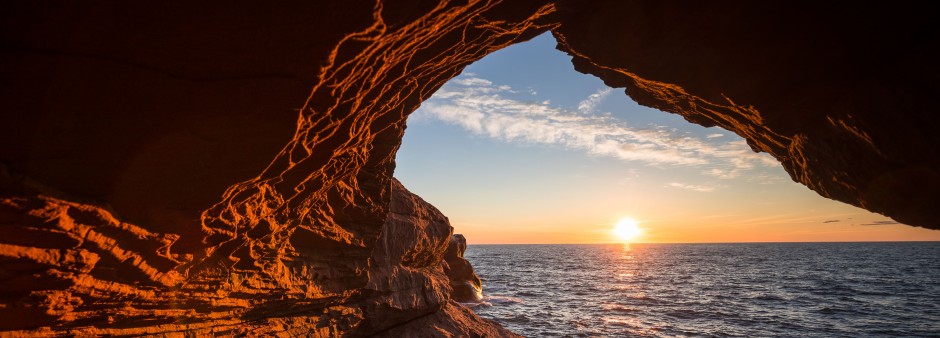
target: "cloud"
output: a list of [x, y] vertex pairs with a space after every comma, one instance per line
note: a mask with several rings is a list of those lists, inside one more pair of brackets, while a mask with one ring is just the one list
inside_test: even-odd
[[887, 225], [900, 224], [899, 222], [888, 220], [884, 220], [886, 221], [874, 221], [870, 223], [865, 223], [859, 225], [866, 226], [870, 226]]
[[492, 82], [488, 80], [480, 78], [474, 77], [461, 77], [456, 80], [456, 83], [466, 86], [491, 86]]
[[771, 167], [778, 165], [775, 159], [766, 154], [753, 152], [744, 140], [737, 140], [718, 145], [712, 145], [701, 149], [701, 153], [708, 156], [723, 159], [703, 173], [721, 179], [732, 179], [740, 177], [743, 173], [752, 170], [758, 166]]
[[700, 192], [710, 192], [714, 191], [718, 188], [714, 186], [702, 185], [698, 185], [686, 184], [677, 182], [674, 182], [667, 184], [667, 187], [671, 187], [689, 190]]
[[590, 95], [585, 99], [581, 101], [578, 106], [578, 111], [583, 114], [587, 114], [594, 113], [596, 106], [602, 102], [612, 91], [612, 88], [603, 88]]
[[824, 223], [833, 223], [840, 222], [840, 220], [836, 219], [831, 219], [833, 220], [828, 220], [821, 222]]
[[714, 134], [710, 134], [706, 135], [706, 138], [710, 138], [708, 139], [723, 137], [724, 135], [725, 134], [716, 133], [712, 133]]
[[773, 175], [765, 173], [760, 173], [747, 176], [748, 181], [763, 185], [768, 185], [786, 182], [788, 177], [790, 177], [785, 174], [779, 175]]
[[582, 150], [589, 154], [645, 163], [653, 165], [705, 166], [705, 173], [720, 178], [733, 178], [758, 166], [778, 166], [777, 162], [768, 155], [755, 153], [742, 141], [715, 143], [681, 134], [663, 127], [637, 128], [614, 118], [609, 114], [598, 114], [592, 110], [613, 90], [608, 88], [595, 92], [580, 102], [577, 112], [551, 106], [549, 101], [533, 102], [508, 98], [515, 92], [510, 86], [496, 85], [486, 79], [463, 75], [447, 84], [422, 105], [413, 115], [419, 119], [432, 119], [459, 126], [473, 133], [509, 142], [556, 145], [571, 149]]

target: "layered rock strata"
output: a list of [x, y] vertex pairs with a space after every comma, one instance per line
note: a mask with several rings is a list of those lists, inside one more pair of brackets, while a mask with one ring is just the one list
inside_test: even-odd
[[465, 66], [498, 49], [551, 30], [578, 70], [597, 76], [643, 104], [678, 114], [697, 124], [721, 126], [746, 138], [754, 150], [773, 154], [794, 179], [825, 196], [885, 214], [907, 224], [940, 229], [940, 161], [934, 104], [937, 55], [934, 11], [917, 5], [865, 7], [802, 3], [635, 1], [320, 1], [285, 4], [206, 4], [21, 1], [0, 4], [0, 163], [0, 329], [6, 335], [235, 335], [360, 336], [509, 335], [451, 300], [451, 282], [442, 265], [452, 231], [441, 214], [393, 180], [394, 160], [408, 114]]
[[432, 314], [447, 306], [452, 292], [446, 270], [445, 254], [450, 246], [453, 230], [448, 220], [442, 213], [419, 197], [406, 190], [397, 180], [393, 179], [389, 214], [372, 254], [369, 282], [365, 289], [369, 296], [369, 302], [364, 313], [364, 327], [369, 331], [379, 331]]
[[245, 334], [249, 335], [360, 336], [395, 329], [421, 332], [404, 327], [425, 318], [450, 329], [470, 322], [482, 325], [465, 332], [502, 332], [449, 302], [450, 285], [439, 264], [452, 232], [440, 223], [408, 224], [430, 214], [423, 206], [412, 209], [427, 213], [412, 219], [393, 212], [395, 196], [405, 196], [391, 178], [407, 115], [463, 67], [497, 49], [535, 36], [551, 27], [552, 4], [538, 1], [422, 1], [402, 3], [370, 2], [301, 2], [279, 7], [266, 4], [158, 4], [9, 2], [2, 5], [0, 39], [3, 47], [0, 138], [0, 157], [9, 173], [3, 194], [4, 211], [0, 279], [5, 287], [0, 328], [15, 335]]

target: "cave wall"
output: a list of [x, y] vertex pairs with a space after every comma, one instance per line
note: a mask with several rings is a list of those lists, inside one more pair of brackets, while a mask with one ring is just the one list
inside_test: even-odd
[[[0, 277], [6, 291], [0, 292], [0, 330], [22, 335], [79, 334], [277, 334], [322, 336], [375, 334], [395, 327], [396, 332], [417, 332], [401, 324], [424, 318], [418, 330], [478, 323], [462, 332], [494, 336], [512, 336], [449, 301], [450, 286], [440, 264], [452, 231], [383, 233], [383, 228], [410, 229], [401, 222], [388, 223], [396, 196], [411, 198], [393, 187], [394, 154], [400, 143], [407, 114], [465, 66], [495, 50], [549, 30], [554, 6], [544, 1], [503, 1], [299, 2], [281, 5], [84, 2], [72, 3], [22, 1], [2, 4], [2, 123], [0, 127], [2, 186]], [[377, 244], [382, 236], [396, 238], [393, 249]], [[434, 238], [422, 250], [401, 245], [422, 244], [417, 238]], [[442, 254], [401, 258], [394, 255], [417, 252]]]
[[2, 3], [0, 26], [0, 119], [0, 330], [16, 335], [170, 334], [333, 335], [512, 335], [453, 302], [442, 262], [452, 232], [445, 216], [392, 179], [394, 160], [410, 112], [467, 65], [500, 48], [552, 30], [562, 49], [573, 56], [574, 69], [597, 76], [643, 104], [682, 115], [696, 124], [721, 126], [746, 138], [753, 149], [775, 155], [795, 180], [826, 196], [888, 215], [904, 223], [937, 229], [940, 186], [935, 113], [931, 113], [936, 38], [929, 25], [933, 12], [914, 7], [841, 7], [802, 3], [603, 1], [484, 1], [310, 2], [270, 5], [27, 1]]
[[745, 138], [754, 151], [768, 152], [781, 162], [793, 180], [803, 184], [823, 196], [886, 215], [902, 223], [940, 230], [940, 217], [935, 206], [940, 205], [940, 135], [932, 130], [940, 123], [933, 102], [940, 89], [933, 79], [940, 74], [936, 62], [938, 51], [937, 14], [925, 4], [847, 6], [841, 3], [716, 1], [702, 2], [664, 1], [564, 1], [559, 4], [562, 25], [552, 32], [560, 43], [558, 48], [572, 55], [575, 70], [601, 77], [610, 87], [625, 88], [626, 94], [641, 104], [681, 115], [688, 121], [705, 126], [720, 126]]

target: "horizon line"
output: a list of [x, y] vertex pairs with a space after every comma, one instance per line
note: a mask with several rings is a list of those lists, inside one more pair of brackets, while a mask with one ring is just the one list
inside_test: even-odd
[[777, 244], [800, 243], [819, 243], [823, 244], [828, 243], [927, 243], [931, 242], [940, 243], [938, 240], [897, 240], [893, 241], [889, 240], [870, 240], [866, 241], [750, 241], [728, 242], [612, 242], [590, 243], [467, 243], [468, 246], [473, 245], [601, 245], [646, 244]]

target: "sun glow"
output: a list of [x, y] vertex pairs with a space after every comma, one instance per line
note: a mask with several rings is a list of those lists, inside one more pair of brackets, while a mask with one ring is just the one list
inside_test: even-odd
[[638, 227], [637, 223], [634, 219], [630, 218], [622, 218], [616, 225], [613, 231], [621, 240], [626, 241], [631, 241], [633, 240], [642, 233], [642, 229]]

